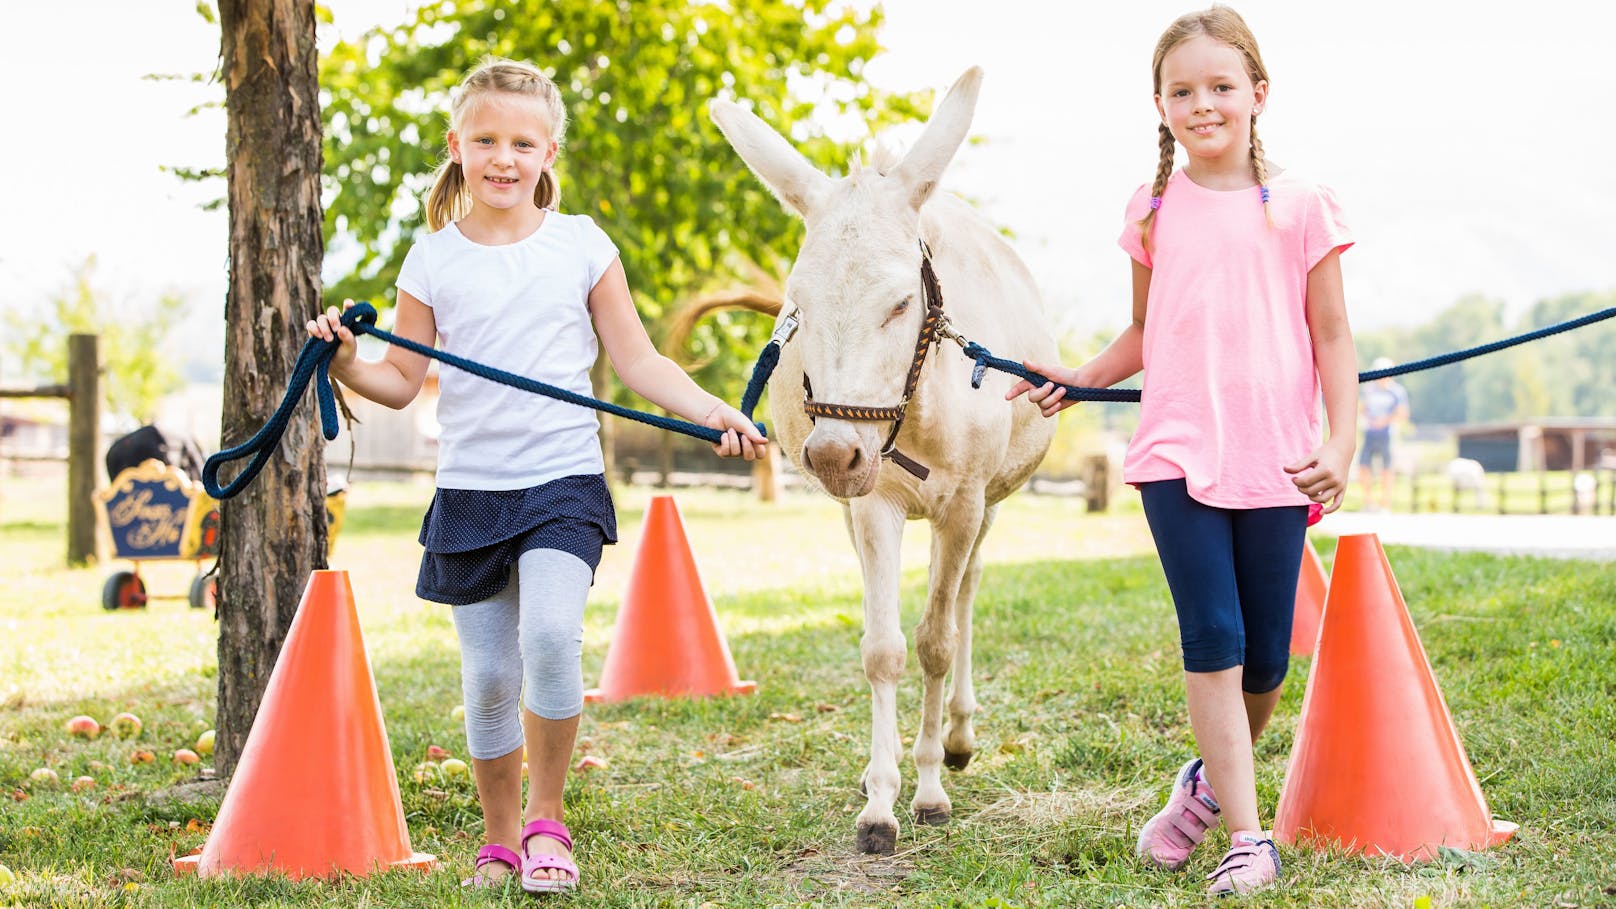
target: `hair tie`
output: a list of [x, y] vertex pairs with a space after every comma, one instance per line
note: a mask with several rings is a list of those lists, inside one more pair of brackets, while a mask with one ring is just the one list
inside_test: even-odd
[[1265, 184], [1260, 186], [1260, 190], [1261, 200], [1264, 205], [1268, 204], [1270, 200], [1270, 191], [1268, 186]]
[[1162, 196], [1152, 196], [1150, 200], [1150, 207], [1151, 211], [1156, 211], [1160, 208], [1162, 200]]

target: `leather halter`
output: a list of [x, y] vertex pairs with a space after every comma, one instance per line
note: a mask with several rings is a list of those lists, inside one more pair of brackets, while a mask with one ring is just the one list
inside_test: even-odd
[[818, 417], [865, 422], [891, 421], [892, 425], [880, 452], [882, 458], [889, 459], [920, 480], [926, 480], [930, 470], [899, 451], [895, 444], [930, 348], [937, 341], [940, 329], [946, 321], [940, 284], [933, 268], [930, 250], [922, 239], [920, 245], [922, 256], [921, 276], [926, 308], [916, 341], [914, 355], [906, 378], [901, 400], [896, 405], [884, 407], [827, 403], [814, 400], [810, 382], [805, 369], [803, 379], [805, 395], [804, 411], [812, 419]]

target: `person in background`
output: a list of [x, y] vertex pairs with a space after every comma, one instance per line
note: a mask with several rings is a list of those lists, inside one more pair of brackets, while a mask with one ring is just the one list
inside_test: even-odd
[[[1359, 409], [1363, 425], [1363, 440], [1359, 458], [1360, 475], [1366, 511], [1383, 511], [1390, 508], [1394, 479], [1392, 443], [1395, 427], [1409, 419], [1409, 404], [1406, 389], [1393, 378], [1387, 377], [1363, 384], [1359, 396]], [[1372, 364], [1372, 370], [1388, 369], [1395, 364], [1389, 357], [1378, 357]]]

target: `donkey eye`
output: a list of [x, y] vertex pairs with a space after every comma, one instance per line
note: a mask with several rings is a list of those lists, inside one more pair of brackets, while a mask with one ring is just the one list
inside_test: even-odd
[[882, 321], [883, 328], [906, 311], [913, 297], [911, 296], [903, 299], [893, 306], [885, 320]]

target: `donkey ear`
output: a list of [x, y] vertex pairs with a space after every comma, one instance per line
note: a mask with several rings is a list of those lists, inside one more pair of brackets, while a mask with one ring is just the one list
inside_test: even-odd
[[980, 67], [972, 67], [957, 80], [937, 107], [918, 140], [894, 172], [909, 189], [911, 205], [918, 210], [933, 193], [942, 174], [966, 136], [972, 119], [983, 75]]
[[784, 205], [807, 220], [833, 182], [810, 163], [773, 129], [758, 117], [735, 103], [714, 98], [709, 104], [709, 115], [729, 143], [750, 168]]

